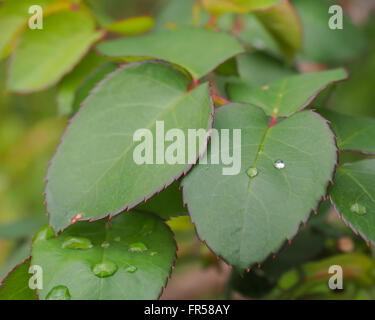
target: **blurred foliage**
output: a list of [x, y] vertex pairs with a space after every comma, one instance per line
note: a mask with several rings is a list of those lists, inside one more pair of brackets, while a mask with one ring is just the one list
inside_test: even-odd
[[[85, 59], [56, 85], [47, 90], [27, 95], [10, 94], [6, 88], [6, 60], [0, 64], [0, 279], [13, 267], [29, 255], [30, 240], [34, 232], [47, 221], [43, 202], [44, 178], [48, 162], [53, 154], [65, 127], [67, 118], [59, 115], [76, 112], [83, 99], [105, 73], [104, 70], [113, 71], [115, 63], [95, 68], [104, 61], [90, 53], [87, 59], [93, 58], [94, 64], [85, 65]], [[322, 0], [293, 0], [303, 25], [305, 34], [303, 49], [298, 55], [298, 64], [289, 64], [283, 59], [276, 41], [253, 14], [242, 16], [242, 26], [237, 35], [249, 49], [250, 53], [230, 60], [210, 76], [217, 92], [225, 98], [227, 84], [241, 80], [253, 85], [263, 85], [278, 78], [296, 73], [298, 68], [309, 67], [318, 70], [334, 65], [346, 66], [351, 75], [350, 81], [327, 88], [314, 103], [314, 107], [325, 107], [351, 115], [375, 116], [374, 102], [375, 98], [375, 19], [370, 16], [358, 25], [349, 21], [349, 14], [346, 18], [346, 33], [339, 37], [333, 37], [326, 25], [328, 16], [322, 16], [323, 9], [318, 5], [334, 3]], [[232, 270], [225, 297], [233, 298], [237, 292], [244, 298], [317, 299], [375, 299], [374, 250], [367, 245], [339, 220], [327, 200], [322, 204], [317, 216], [313, 215], [306, 228], [302, 227], [297, 237], [274, 257], [270, 257], [260, 266], [255, 266], [243, 275]], [[149, 30], [154, 22], [146, 18], [148, 27], [139, 26], [135, 30], [123, 23], [113, 24], [117, 21], [140, 15], [150, 15], [156, 18], [154, 30], [175, 29], [182, 25], [205, 25], [209, 20], [209, 14], [196, 6], [196, 0], [173, 1], [163, 0], [86, 0], [86, 4], [90, 8], [101, 26], [110, 26], [109, 30], [126, 34]], [[175, 278], [188, 271], [194, 266], [202, 268], [217, 267], [218, 261], [205, 246], [201, 246], [188, 217], [183, 216], [171, 219], [168, 223], [175, 233], [179, 247]], [[318, 276], [332, 264], [342, 264], [350, 281], [343, 291], [333, 292], [327, 287], [327, 278]], [[220, 27], [228, 31], [237, 18], [231, 14], [224, 14], [217, 22]], [[347, 162], [367, 157], [362, 155], [345, 154], [339, 162]], [[348, 239], [349, 247], [340, 245], [342, 238]], [[209, 298], [222, 298], [220, 294]], [[157, 207], [163, 203], [153, 203]]]

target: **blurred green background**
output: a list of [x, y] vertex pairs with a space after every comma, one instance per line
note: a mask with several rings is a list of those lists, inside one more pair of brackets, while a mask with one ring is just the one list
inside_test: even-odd
[[[169, 223], [175, 231], [179, 247], [179, 261], [163, 298], [233, 298], [237, 299], [256, 298], [322, 298], [375, 299], [375, 293], [375, 270], [373, 266], [375, 251], [367, 245], [339, 220], [328, 203], [323, 203], [317, 216], [313, 216], [307, 227], [302, 229], [295, 241], [274, 259], [270, 258], [260, 269], [256, 268], [244, 276], [239, 275], [213, 256], [208, 249], [197, 241], [194, 230], [187, 217], [173, 218]], [[47, 221], [43, 200], [44, 178], [48, 161], [52, 156], [67, 123], [67, 117], [59, 116], [57, 102], [58, 85], [48, 90], [27, 95], [11, 94], [7, 92], [5, 83], [7, 60], [0, 62], [0, 278], [4, 277], [11, 268], [29, 255], [30, 240], [34, 232]], [[313, 71], [335, 66], [346, 66], [351, 74], [350, 80], [325, 91], [315, 103], [315, 107], [327, 107], [343, 113], [375, 117], [375, 37], [374, 0], [339, 1], [353, 25], [354, 32], [340, 40], [331, 57], [328, 45], [333, 31], [319, 26], [327, 23], [327, 17], [310, 10], [305, 0], [292, 2], [299, 11], [305, 27], [304, 41], [311, 41], [298, 56], [296, 67], [301, 71]], [[104, 12], [115, 20], [142, 14], [165, 15], [168, 0], [87, 0], [88, 5], [97, 12]], [[327, 278], [319, 279], [318, 274], [329, 266], [332, 261], [339, 261], [353, 270], [348, 284], [342, 292], [334, 293], [327, 288]], [[364, 38], [363, 48], [345, 58], [345, 50], [358, 47], [357, 34]], [[347, 154], [342, 158], [347, 162], [362, 156]], [[311, 51], [310, 46], [320, 48], [322, 57]], [[218, 84], [225, 76], [221, 75], [217, 77]], [[335, 260], [329, 260], [336, 255], [341, 255]], [[254, 45], [253, 51], [261, 49]], [[327, 39], [325, 47], [324, 38], [327, 34]]]

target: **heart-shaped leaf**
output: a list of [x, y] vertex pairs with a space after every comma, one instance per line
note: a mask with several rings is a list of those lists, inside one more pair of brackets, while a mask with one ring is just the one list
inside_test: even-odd
[[335, 133], [338, 138], [337, 143], [339, 149], [342, 150], [359, 151], [366, 154], [375, 154], [375, 119], [371, 118], [361, 117], [343, 114], [325, 109], [319, 111], [324, 117], [332, 122], [332, 127]]
[[303, 74], [290, 76], [270, 83], [262, 87], [257, 87], [244, 84], [229, 84], [228, 89], [231, 101], [249, 102], [263, 108], [267, 115], [271, 115], [276, 117], [289, 115], [304, 108], [311, 103], [318, 94], [329, 85], [335, 82], [343, 80], [347, 78], [347, 74], [345, 70], [341, 68], [327, 71]]
[[356, 233], [359, 233], [366, 241], [375, 245], [375, 159], [368, 159], [352, 163], [346, 163], [337, 170], [334, 184], [330, 189], [330, 194], [331, 200], [337, 211]]
[[30, 259], [28, 259], [23, 262], [15, 267], [6, 277], [2, 282], [0, 286], [0, 300], [37, 300], [36, 293], [35, 291], [29, 288], [29, 280], [32, 275], [28, 273], [30, 266]]
[[[165, 63], [147, 62], [128, 65], [111, 74], [90, 96], [67, 130], [48, 171], [46, 188], [47, 210], [50, 214], [50, 223], [55, 230], [60, 230], [69, 225], [72, 218], [97, 219], [107, 215], [113, 215], [134, 207], [139, 203], [151, 197], [191, 168], [192, 164], [187, 160], [183, 163], [171, 164], [163, 160], [156, 164], [161, 152], [164, 160], [164, 153], [159, 144], [154, 148], [157, 121], [163, 121], [165, 134], [171, 129], [181, 129], [187, 138], [189, 129], [198, 129], [210, 130], [212, 123], [212, 107], [208, 82], [188, 91], [189, 82], [183, 74]], [[133, 141], [133, 137], [138, 129], [150, 130], [152, 135], [151, 147], [153, 164], [137, 164], [133, 158], [133, 151], [141, 143]], [[204, 152], [206, 145], [200, 145], [200, 150], [188, 150], [188, 143], [185, 143], [185, 155], [189, 154], [189, 159], [196, 159], [199, 153]], [[165, 142], [166, 149], [173, 142]], [[164, 132], [160, 138], [164, 140]], [[159, 155], [155, 156], [156, 150]]]
[[128, 37], [111, 40], [98, 44], [97, 49], [102, 53], [109, 56], [128, 57], [132, 56], [141, 57], [147, 57], [161, 59], [181, 66], [191, 73], [194, 78], [199, 79], [214, 69], [226, 60], [244, 51], [243, 47], [240, 44], [235, 38], [224, 32], [218, 32], [211, 30], [200, 28], [184, 28], [173, 31], [169, 31], [134, 37]]
[[188, 210], [183, 205], [182, 193], [179, 188], [179, 181], [176, 181], [169, 187], [153, 197], [148, 201], [137, 206], [137, 210], [141, 210], [155, 213], [163, 219], [167, 219], [173, 216], [186, 215]]
[[171, 231], [161, 220], [150, 214], [129, 212], [109, 221], [98, 221], [93, 223], [79, 222], [60, 234], [58, 238], [37, 236], [33, 241], [32, 254], [32, 264], [41, 266], [43, 271], [43, 290], [38, 290], [39, 299], [68, 299], [97, 300], [118, 299], [122, 300], [135, 299], [157, 299], [166, 283], [176, 256], [176, 245]]
[[78, 11], [64, 11], [44, 18], [44, 30], [37, 30], [27, 29], [20, 38], [12, 55], [9, 72], [8, 86], [11, 91], [22, 92], [28, 92], [41, 90], [54, 84], [65, 74], [72, 69], [87, 51], [92, 44], [101, 37], [102, 33], [95, 31], [95, 23], [92, 18], [88, 14]]
[[[217, 110], [215, 117], [215, 129], [241, 129], [241, 145], [230, 146], [229, 153], [241, 149], [241, 172], [237, 175], [223, 175], [222, 169], [227, 166], [222, 164], [216, 165], [197, 165], [182, 182], [184, 198], [200, 239], [205, 242], [214, 252], [239, 269], [243, 269], [256, 262], [261, 262], [269, 255], [278, 251], [286, 239], [293, 239], [301, 223], [307, 220], [312, 210], [316, 209], [320, 200], [325, 193], [329, 181], [332, 177], [337, 158], [334, 136], [323, 118], [311, 111], [302, 111], [280, 121], [275, 125], [269, 128], [266, 116], [262, 109], [248, 104], [229, 104]], [[212, 149], [208, 146], [208, 160]]]

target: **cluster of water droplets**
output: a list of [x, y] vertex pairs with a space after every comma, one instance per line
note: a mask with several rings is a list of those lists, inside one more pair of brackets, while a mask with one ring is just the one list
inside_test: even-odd
[[[96, 277], [103, 278], [113, 276], [118, 270], [118, 266], [114, 262], [107, 260], [102, 261], [102, 262], [92, 265], [91, 270]], [[90, 239], [82, 237], [69, 236], [64, 239], [61, 247], [65, 249], [86, 250], [90, 249], [94, 247]], [[59, 285], [52, 288], [49, 292], [46, 297], [47, 300], [70, 300], [71, 296], [68, 287], [61, 285]], [[148, 247], [142, 242], [134, 242], [129, 245], [128, 251], [135, 254], [142, 254], [146, 253], [150, 256], [154, 256], [159, 253], [156, 251], [149, 251]], [[154, 226], [154, 223], [148, 224], [147, 223], [142, 227], [141, 234], [143, 235], [147, 235], [151, 234]], [[135, 266], [129, 264], [125, 267], [125, 271], [129, 273], [134, 273], [139, 269]], [[107, 248], [111, 245], [109, 241], [103, 241], [100, 246], [103, 248]], [[118, 236], [113, 239], [114, 242], [120, 242], [121, 238]], [[43, 238], [46, 239], [45, 234]]]
[[364, 215], [368, 212], [367, 211], [366, 207], [361, 204], [357, 202], [355, 203], [353, 203], [350, 207], [350, 211], [358, 215]]

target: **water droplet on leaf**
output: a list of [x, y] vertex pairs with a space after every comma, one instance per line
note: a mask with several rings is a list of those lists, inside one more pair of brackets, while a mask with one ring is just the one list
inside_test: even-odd
[[92, 267], [92, 271], [97, 277], [102, 278], [108, 277], [111, 276], [116, 273], [117, 269], [118, 269], [117, 265], [109, 261], [107, 261], [100, 263], [96, 264]]
[[129, 251], [133, 252], [137, 252], [138, 253], [146, 251], [148, 249], [145, 244], [144, 244], [141, 242], [136, 242], [138, 243], [134, 243], [130, 244], [129, 249]]
[[70, 292], [69, 291], [67, 287], [62, 285], [58, 285], [60, 286], [56, 286], [50, 290], [46, 297], [46, 300], [70, 300], [71, 298]]
[[134, 273], [137, 269], [138, 268], [134, 266], [130, 266], [128, 267], [124, 270], [130, 273]]
[[351, 205], [350, 210], [354, 213], [358, 214], [359, 215], [365, 215], [367, 212], [367, 208], [362, 205], [358, 203], [355, 203]]
[[276, 160], [274, 164], [275, 168], [278, 169], [284, 169], [285, 167], [285, 163], [281, 160]]
[[104, 241], [101, 245], [102, 248], [108, 248], [110, 245], [110, 243], [109, 243], [105, 241], [105, 243]]
[[154, 256], [158, 254], [159, 253], [155, 251], [151, 251], [153, 252], [150, 252], [150, 256]]
[[93, 247], [93, 246], [90, 240], [86, 238], [82, 237], [78, 237], [70, 236], [66, 238], [62, 244], [62, 248], [75, 249], [89, 249]]
[[250, 167], [247, 171], [247, 175], [251, 178], [253, 178], [257, 176], [258, 174], [258, 170], [254, 167]]

